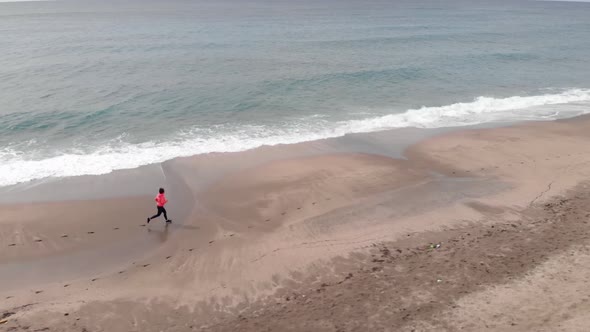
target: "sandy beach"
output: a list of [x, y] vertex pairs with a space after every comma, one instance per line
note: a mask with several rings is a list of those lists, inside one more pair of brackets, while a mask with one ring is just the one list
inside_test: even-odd
[[[565, 120], [516, 124], [508, 127], [433, 131], [404, 136], [414, 138], [400, 144], [395, 131], [352, 136], [337, 139], [261, 148], [237, 153], [216, 153], [172, 160], [162, 164], [100, 176], [78, 177], [0, 193], [0, 315], [2, 331], [430, 331], [587, 331], [590, 321], [590, 181], [590, 116]], [[168, 210], [174, 222], [167, 228], [161, 219], [145, 225], [145, 218], [155, 212], [153, 199], [159, 186], [166, 186], [170, 201]]]

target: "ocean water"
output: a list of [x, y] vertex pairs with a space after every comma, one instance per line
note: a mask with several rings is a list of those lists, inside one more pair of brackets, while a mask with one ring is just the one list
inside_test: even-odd
[[44, 178], [106, 173], [195, 154], [246, 150], [264, 145], [286, 144], [356, 133], [406, 127], [432, 128], [518, 120], [548, 120], [590, 113], [590, 3], [523, 1], [354, 1], [350, 0], [282, 1], [151, 1], [135, 2], [58, 2], [0, 3], [0, 187]]

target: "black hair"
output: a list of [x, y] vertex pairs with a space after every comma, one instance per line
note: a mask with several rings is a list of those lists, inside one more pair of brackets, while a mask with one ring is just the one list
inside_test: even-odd
[[165, 192], [163, 188], [160, 188], [159, 191], [160, 194], [163, 194]]

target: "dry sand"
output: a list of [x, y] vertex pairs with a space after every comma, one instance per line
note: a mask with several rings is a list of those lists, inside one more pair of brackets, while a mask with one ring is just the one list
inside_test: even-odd
[[[523, 124], [505, 128], [463, 130], [433, 137], [407, 148], [402, 159], [364, 153], [323, 153], [316, 143], [174, 160], [161, 167], [170, 193], [174, 223], [166, 228], [160, 219], [144, 227], [144, 217], [153, 213], [152, 196], [131, 196], [111, 199], [7, 204], [0, 207], [0, 277], [0, 311], [7, 321], [0, 328], [9, 331], [285, 331], [458, 331], [586, 331], [590, 324], [590, 249], [590, 186], [585, 182], [590, 174], [590, 118], [584, 117], [565, 121]], [[432, 250], [429, 244], [442, 244]]]

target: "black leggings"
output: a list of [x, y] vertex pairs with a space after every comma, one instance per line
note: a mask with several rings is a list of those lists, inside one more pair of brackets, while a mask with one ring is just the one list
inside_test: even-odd
[[159, 217], [163, 212], [165, 220], [168, 220], [166, 211], [164, 207], [162, 206], [158, 206], [157, 209], [158, 210], [157, 214], [149, 218], [152, 219]]

